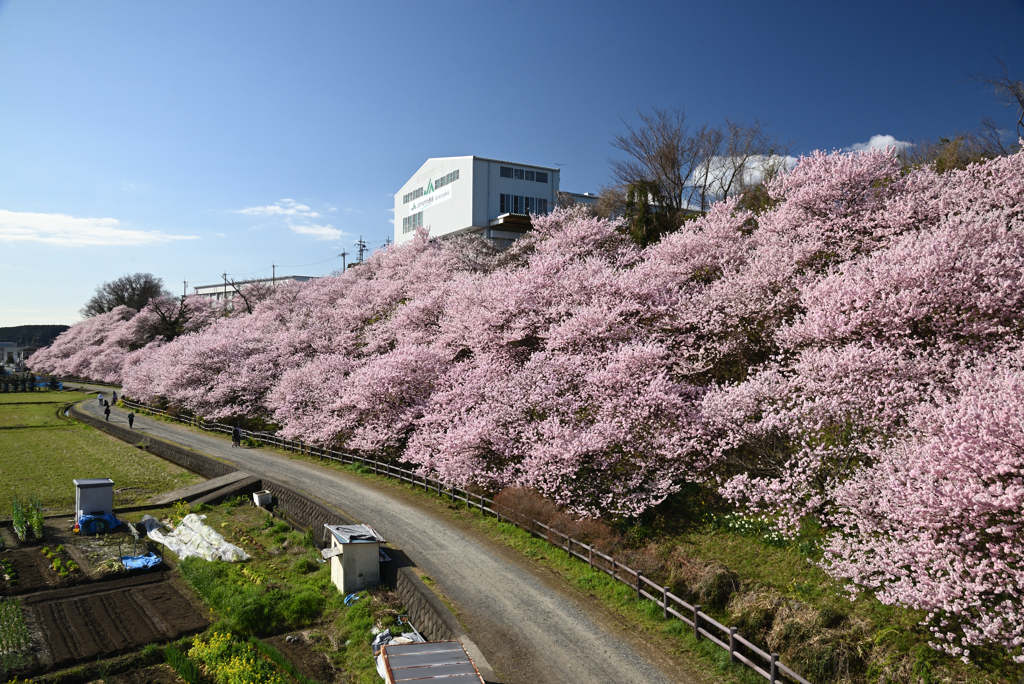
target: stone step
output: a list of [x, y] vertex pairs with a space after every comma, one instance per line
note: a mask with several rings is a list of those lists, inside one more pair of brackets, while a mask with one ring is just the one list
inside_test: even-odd
[[233, 483], [232, 483], [206, 494], [201, 497], [191, 501], [191, 505], [197, 505], [203, 503], [214, 505], [218, 504], [229, 498], [237, 496], [248, 496], [262, 489], [262, 479], [256, 476], [251, 476]]
[[190, 502], [205, 495], [254, 476], [246, 471], [239, 470], [234, 472], [169, 492], [154, 495], [149, 502], [153, 504], [170, 504], [179, 500]]

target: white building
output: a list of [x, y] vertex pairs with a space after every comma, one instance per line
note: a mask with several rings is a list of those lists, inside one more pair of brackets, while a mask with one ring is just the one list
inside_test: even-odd
[[236, 296], [237, 290], [252, 284], [261, 284], [272, 287], [280, 285], [286, 282], [305, 282], [316, 278], [309, 276], [297, 276], [291, 275], [260, 279], [241, 281], [228, 281], [210, 285], [194, 286], [192, 294], [218, 300], [224, 299], [231, 300]]
[[529, 214], [546, 214], [558, 204], [559, 169], [470, 156], [428, 159], [395, 195], [395, 243], [400, 245], [411, 240], [419, 226], [429, 227], [432, 237], [474, 233], [508, 244], [531, 228]]
[[24, 364], [25, 360], [29, 354], [25, 352], [29, 349], [12, 342], [0, 342], [0, 363], [6, 371], [19, 371], [24, 370]]

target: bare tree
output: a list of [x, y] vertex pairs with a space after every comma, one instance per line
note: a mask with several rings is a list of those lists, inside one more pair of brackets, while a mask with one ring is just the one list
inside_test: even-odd
[[247, 313], [252, 314], [255, 307], [258, 303], [270, 298], [275, 290], [273, 286], [261, 281], [256, 281], [249, 283], [240, 283], [230, 279], [228, 282], [245, 305]]
[[[982, 117], [978, 129], [969, 131], [957, 131], [950, 137], [914, 139], [911, 145], [900, 152], [905, 164], [912, 166], [929, 165], [941, 173], [955, 169], [961, 169], [984, 160], [1012, 154], [1020, 149], [1019, 142], [1008, 139], [1013, 135], [992, 118]], [[1013, 78], [1003, 60], [996, 58], [999, 68], [996, 74], [970, 74], [973, 79], [993, 87], [998, 99], [1005, 104], [1017, 107], [1016, 134], [1024, 138], [1024, 83]]]
[[769, 171], [777, 172], [780, 160], [784, 158], [787, 150], [781, 150], [779, 140], [768, 135], [766, 124], [755, 119], [752, 125], [748, 126], [727, 118], [721, 137], [721, 147], [713, 152], [713, 171], [705, 185], [706, 191], [702, 193], [702, 212], [708, 208], [708, 199], [719, 200], [742, 193], [757, 178]]
[[993, 87], [997, 98], [1006, 105], [1016, 107], [1018, 117], [1016, 125], [1016, 131], [1019, 138], [1024, 138], [1024, 82], [1015, 79], [1010, 74], [1007, 66], [1001, 58], [995, 58], [999, 66], [996, 74], [984, 74], [980, 73], [971, 75], [973, 79]]
[[623, 195], [630, 184], [642, 181], [652, 181], [660, 187], [669, 212], [674, 215], [681, 215], [689, 209], [692, 192], [692, 182], [704, 157], [701, 150], [707, 127], [692, 132], [687, 124], [685, 111], [681, 109], [655, 109], [649, 114], [638, 110], [641, 125], [634, 127], [623, 119], [627, 133], [614, 136], [612, 146], [628, 154], [628, 159], [610, 159], [613, 176], [622, 189]]
[[766, 124], [756, 120], [749, 126], [728, 118], [722, 128], [705, 124], [692, 128], [687, 124], [685, 111], [681, 109], [653, 109], [651, 113], [637, 111], [641, 123], [635, 127], [624, 121], [627, 133], [615, 135], [612, 146], [628, 154], [628, 159], [610, 159], [618, 194], [624, 198], [629, 186], [643, 182], [656, 185], [662, 210], [672, 223], [680, 223], [687, 214], [695, 210], [706, 211], [711, 203], [743, 192], [751, 177], [758, 175], [759, 167], [785, 155], [790, 147], [768, 134]]
[[137, 311], [142, 309], [150, 300], [156, 297], [170, 297], [171, 293], [165, 290], [163, 280], [149, 273], [137, 273], [127, 275], [110, 282], [105, 282], [96, 288], [95, 294], [89, 299], [80, 311], [81, 315], [87, 318], [111, 311], [118, 306], [124, 305]]

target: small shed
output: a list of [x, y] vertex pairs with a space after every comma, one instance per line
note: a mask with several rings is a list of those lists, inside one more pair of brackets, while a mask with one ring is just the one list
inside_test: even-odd
[[331, 580], [343, 594], [357, 592], [380, 583], [380, 544], [386, 541], [369, 525], [333, 525], [325, 524], [325, 528], [330, 532], [331, 538], [330, 546], [322, 551], [323, 557], [331, 562]]
[[77, 523], [81, 515], [113, 515], [113, 501], [112, 492], [114, 483], [112, 479], [106, 478], [92, 478], [90, 479], [73, 479], [76, 490], [75, 519]]

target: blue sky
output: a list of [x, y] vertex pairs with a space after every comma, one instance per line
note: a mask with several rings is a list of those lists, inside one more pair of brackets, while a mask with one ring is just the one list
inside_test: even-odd
[[900, 140], [974, 128], [982, 115], [1013, 125], [1015, 116], [965, 72], [994, 71], [996, 54], [1024, 78], [1024, 1], [961, 2], [537, 2], [517, 0], [486, 2], [152, 2], [0, 0], [0, 327], [30, 323], [73, 323], [97, 284], [136, 271], [155, 273], [174, 291], [219, 280], [223, 272], [236, 279], [285, 274], [324, 275], [342, 266], [338, 254], [361, 236], [374, 248], [392, 234], [393, 194], [428, 157], [474, 154], [562, 168], [562, 190], [595, 191], [609, 180], [610, 140], [641, 107], [685, 107], [690, 121], [721, 123], [724, 117], [770, 121], [770, 132], [794, 143], [794, 153], [849, 147], [886, 134]]

